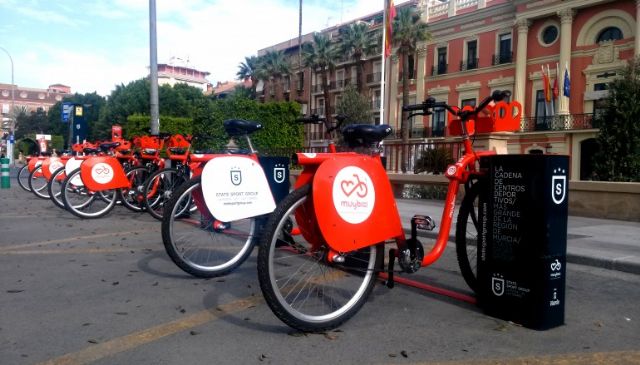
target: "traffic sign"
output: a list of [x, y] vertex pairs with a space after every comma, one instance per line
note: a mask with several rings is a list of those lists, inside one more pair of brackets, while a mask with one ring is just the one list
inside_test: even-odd
[[62, 103], [62, 122], [66, 123], [69, 122], [70, 117], [72, 112], [73, 112], [73, 108], [74, 104], [69, 102], [64, 102], [66, 103]]

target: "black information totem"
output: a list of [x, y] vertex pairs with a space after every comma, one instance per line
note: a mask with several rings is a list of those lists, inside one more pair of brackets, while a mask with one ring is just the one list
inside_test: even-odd
[[480, 166], [488, 172], [481, 196], [478, 216], [480, 227], [478, 235], [478, 254], [479, 304], [487, 314], [517, 323], [529, 328], [544, 330], [564, 324], [566, 256], [568, 205], [568, 156], [552, 155], [495, 155], [481, 159]]

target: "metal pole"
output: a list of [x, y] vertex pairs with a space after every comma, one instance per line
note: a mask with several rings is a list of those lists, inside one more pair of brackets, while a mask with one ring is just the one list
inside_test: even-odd
[[159, 135], [159, 110], [158, 87], [157, 51], [156, 16], [156, 0], [149, 0], [149, 12], [150, 34], [150, 97], [151, 135], [155, 136]]
[[[11, 114], [10, 131], [10, 136], [14, 136], [15, 124], [15, 94], [14, 71], [14, 66], [12, 58], [9, 52], [4, 48], [0, 46], [0, 49], [4, 51], [10, 59], [11, 67], [11, 81], [12, 87], [11, 94], [12, 100], [11, 107], [11, 111], [10, 116]], [[8, 142], [7, 147], [7, 153], [9, 156], [10, 161], [10, 165], [14, 165], [13, 148], [13, 143]], [[15, 137], [14, 142], [15, 144]]]

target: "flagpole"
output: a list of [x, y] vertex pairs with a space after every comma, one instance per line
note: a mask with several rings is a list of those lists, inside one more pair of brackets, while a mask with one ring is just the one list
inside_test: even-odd
[[388, 0], [383, 0], [383, 32], [381, 52], [381, 56], [382, 60], [381, 65], [382, 72], [381, 77], [380, 111], [379, 124], [385, 124], [384, 118], [384, 114], [386, 99], [386, 74], [387, 76], [386, 67], [386, 54], [385, 56], [386, 39], [387, 33], [386, 35], [387, 14]]
[[544, 69], [544, 65], [541, 65], [541, 69], [543, 86], [543, 94], [545, 105], [545, 114], [547, 117], [550, 113], [549, 112], [549, 104], [547, 100], [547, 85], [548, 83]]
[[551, 78], [550, 72], [550, 68], [548, 64], [547, 65], [547, 72], [548, 86], [550, 94], [550, 98], [551, 114], [553, 116], [555, 116], [555, 108], [554, 103], [553, 90], [551, 85], [551, 81], [550, 76]]

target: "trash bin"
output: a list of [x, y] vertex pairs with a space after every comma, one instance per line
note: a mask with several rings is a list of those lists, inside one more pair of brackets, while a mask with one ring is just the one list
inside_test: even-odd
[[289, 170], [290, 160], [288, 157], [268, 156], [260, 156], [259, 161], [264, 171], [276, 204], [289, 194], [290, 185], [289, 176]]
[[564, 324], [566, 257], [567, 224], [568, 212], [568, 156], [552, 155], [495, 155], [481, 159], [480, 165], [487, 173], [488, 178], [480, 195], [479, 221], [481, 226], [478, 242], [478, 275], [479, 285], [478, 302], [486, 314], [518, 323], [529, 328], [543, 330]]

